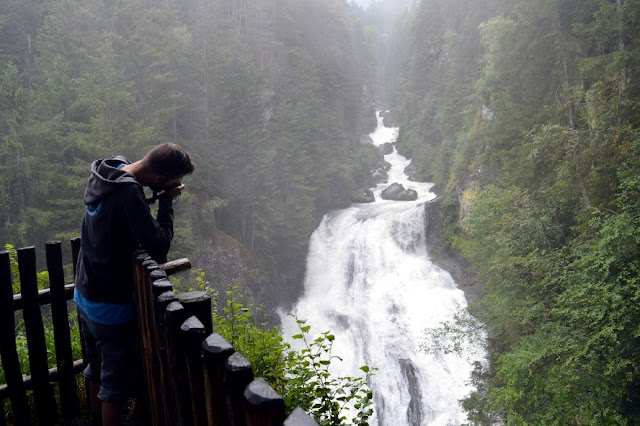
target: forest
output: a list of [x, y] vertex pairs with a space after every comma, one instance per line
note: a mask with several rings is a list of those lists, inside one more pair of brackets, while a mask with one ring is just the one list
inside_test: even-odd
[[473, 379], [477, 390], [462, 402], [472, 424], [621, 424], [640, 424], [640, 104], [640, 3], [636, 0], [423, 0], [393, 33], [391, 56], [384, 71], [389, 84], [383, 98], [390, 105], [400, 128], [398, 149], [413, 158], [419, 178], [437, 183], [445, 215], [443, 240], [466, 259], [484, 294], [469, 307], [488, 337], [488, 364], [478, 365]]
[[355, 190], [370, 183], [370, 171], [380, 155], [365, 139], [375, 126], [375, 109], [389, 109], [400, 132], [396, 149], [412, 159], [416, 179], [435, 182], [444, 214], [442, 243], [463, 257], [483, 294], [469, 306], [479, 328], [487, 332], [488, 361], [477, 365], [473, 380], [476, 390], [462, 402], [471, 424], [640, 424], [640, 0], [463, 0], [379, 1], [365, 11], [342, 0], [2, 0], [0, 10], [0, 244], [44, 246], [44, 241], [78, 236], [83, 209], [82, 198], [91, 160], [117, 154], [136, 160], [158, 142], [173, 141], [193, 152], [197, 168], [176, 208], [176, 234], [171, 257], [190, 256], [214, 284], [243, 284], [239, 291], [270, 308], [293, 302], [300, 291], [309, 236], [327, 211], [349, 205]]
[[[172, 257], [188, 256], [213, 279], [242, 284], [249, 296], [270, 306], [293, 300], [303, 274], [309, 235], [327, 210], [348, 205], [353, 191], [367, 182], [369, 166], [376, 158], [376, 151], [360, 139], [375, 127], [373, 95], [375, 39], [360, 22], [364, 12], [340, 0], [179, 1], [7, 0], [0, 3], [0, 242], [18, 247], [78, 236], [82, 215], [82, 197], [92, 159], [123, 154], [134, 162], [159, 142], [175, 142], [193, 152], [198, 172], [186, 182], [188, 189], [176, 207], [177, 221]], [[236, 259], [226, 260], [226, 253], [234, 253]], [[211, 247], [222, 247], [212, 256]]]

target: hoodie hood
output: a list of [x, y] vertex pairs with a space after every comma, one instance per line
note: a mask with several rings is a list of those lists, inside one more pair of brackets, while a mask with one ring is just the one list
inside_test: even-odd
[[123, 185], [130, 184], [135, 184], [140, 185], [134, 176], [118, 168], [121, 164], [130, 164], [129, 160], [122, 156], [117, 156], [109, 158], [97, 160], [92, 163], [91, 170], [91, 174], [84, 196], [84, 204], [89, 205], [96, 204], [108, 197], [112, 193]]

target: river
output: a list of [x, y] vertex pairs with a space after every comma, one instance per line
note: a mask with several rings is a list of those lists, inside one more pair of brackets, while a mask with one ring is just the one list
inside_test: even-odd
[[[462, 354], [428, 353], [420, 349], [420, 343], [426, 344], [424, 330], [451, 319], [466, 307], [466, 300], [449, 273], [431, 262], [425, 235], [425, 203], [435, 198], [431, 183], [410, 182], [403, 170], [411, 161], [398, 154], [394, 148], [393, 153], [384, 157], [390, 164], [388, 184], [380, 184], [373, 190], [377, 201], [367, 204], [355, 204], [348, 208], [327, 213], [311, 237], [308, 254], [304, 293], [294, 309], [317, 333], [330, 330], [335, 336], [333, 352], [343, 360], [332, 362], [332, 374], [357, 375], [360, 366], [365, 365], [378, 368], [371, 381], [374, 398], [375, 413], [370, 423], [383, 426], [424, 425], [461, 425], [467, 419], [458, 402], [472, 390], [469, 383], [472, 359], [480, 349], [468, 348], [472, 352]], [[381, 199], [380, 194], [390, 184], [396, 182], [418, 191], [417, 201], [389, 201]], [[377, 128], [370, 136], [376, 146], [397, 140], [398, 128], [385, 128], [379, 116]], [[282, 316], [285, 336], [299, 333], [292, 319]]]

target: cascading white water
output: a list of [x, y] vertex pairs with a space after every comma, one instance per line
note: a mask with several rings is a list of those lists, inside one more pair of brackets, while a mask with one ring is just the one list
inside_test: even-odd
[[[429, 191], [433, 184], [410, 182], [403, 169], [411, 162], [399, 154], [395, 151], [384, 157], [392, 166], [389, 172], [389, 183], [397, 182], [418, 192], [418, 199], [412, 202], [382, 200], [380, 194], [389, 184], [379, 185], [373, 190], [377, 202], [357, 205], [327, 214], [311, 238], [307, 261], [305, 292], [296, 307], [299, 317], [306, 319], [317, 333], [330, 330], [336, 337], [333, 352], [344, 360], [333, 365], [332, 373], [339, 375], [357, 375], [359, 367], [365, 364], [378, 369], [370, 384], [374, 394], [375, 415], [371, 423], [387, 426], [418, 425], [461, 425], [466, 419], [458, 402], [472, 390], [468, 382], [472, 368], [467, 356], [441, 353], [428, 354], [418, 348], [426, 328], [435, 327], [466, 307], [464, 295], [447, 272], [432, 263], [429, 258], [425, 237], [425, 202], [436, 197]], [[376, 131], [370, 135], [375, 145], [396, 141], [398, 128], [385, 128], [380, 117]], [[286, 337], [298, 333], [294, 321], [283, 315], [282, 320]]]

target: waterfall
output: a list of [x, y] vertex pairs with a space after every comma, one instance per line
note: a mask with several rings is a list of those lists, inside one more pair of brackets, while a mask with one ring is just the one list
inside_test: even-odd
[[[335, 336], [333, 352], [342, 358], [342, 362], [332, 363], [332, 374], [357, 376], [359, 367], [365, 364], [378, 369], [371, 382], [374, 398], [375, 413], [371, 423], [387, 426], [418, 425], [460, 425], [467, 420], [458, 402], [472, 390], [468, 380], [472, 369], [468, 354], [426, 353], [419, 348], [426, 328], [436, 327], [466, 307], [466, 300], [449, 273], [430, 262], [425, 235], [425, 202], [435, 198], [429, 183], [410, 182], [403, 169], [411, 162], [398, 154], [395, 150], [384, 159], [391, 164], [388, 184], [380, 184], [373, 191], [376, 197], [375, 203], [357, 205], [328, 213], [310, 239], [304, 293], [295, 308], [300, 318], [306, 319], [316, 332], [331, 331]], [[418, 192], [417, 201], [397, 201], [381, 200], [380, 193], [394, 181]], [[396, 141], [398, 128], [385, 128], [379, 116], [377, 130], [370, 135], [375, 145]], [[294, 321], [282, 314], [285, 337], [297, 333]]]

